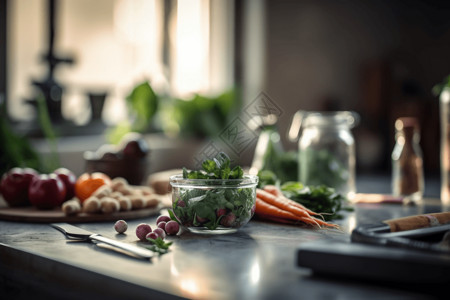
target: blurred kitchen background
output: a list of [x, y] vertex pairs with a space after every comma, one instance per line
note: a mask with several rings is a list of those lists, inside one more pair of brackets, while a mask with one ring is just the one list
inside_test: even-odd
[[[80, 174], [83, 170], [82, 153], [118, 139], [124, 132], [135, 130], [146, 134], [151, 150], [150, 172], [189, 165], [197, 154], [250, 104], [263, 95], [278, 106], [280, 113], [277, 125], [281, 135], [281, 141], [286, 150], [294, 150], [298, 147], [285, 137], [296, 110], [350, 110], [360, 113], [360, 123], [353, 131], [356, 139], [358, 173], [389, 174], [394, 140], [394, 121], [399, 116], [416, 116], [420, 122], [426, 176], [439, 176], [439, 100], [431, 89], [450, 73], [450, 1], [424, 0], [340, 0], [297, 0], [236, 0], [232, 1], [212, 0], [0, 0], [0, 101], [4, 110], [1, 118], [18, 137], [25, 137], [39, 153], [51, 151], [52, 136], [60, 155], [60, 163]], [[256, 141], [238, 153], [237, 158], [243, 165], [251, 165]], [[51, 126], [42, 117], [42, 102], [47, 104]], [[4, 149], [9, 146], [3, 140], [0, 145]]]

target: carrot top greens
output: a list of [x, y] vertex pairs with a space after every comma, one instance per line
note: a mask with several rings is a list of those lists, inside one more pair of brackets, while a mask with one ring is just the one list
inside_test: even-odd
[[258, 187], [262, 188], [267, 185], [275, 185], [279, 187], [284, 196], [316, 212], [324, 213], [323, 217], [327, 221], [343, 218], [343, 216], [339, 211], [353, 211], [352, 207], [348, 206], [348, 199], [339, 193], [333, 188], [324, 184], [318, 185], [304, 185], [300, 182], [294, 181], [290, 181], [282, 183], [280, 181], [274, 173], [270, 171], [265, 170], [258, 173], [259, 179]]

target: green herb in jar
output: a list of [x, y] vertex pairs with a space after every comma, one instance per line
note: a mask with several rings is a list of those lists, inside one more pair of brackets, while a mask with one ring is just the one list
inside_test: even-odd
[[236, 228], [248, 222], [252, 215], [254, 206], [255, 194], [254, 187], [239, 187], [240, 180], [244, 180], [244, 173], [240, 166], [230, 168], [230, 159], [225, 153], [221, 153], [213, 159], [206, 159], [202, 164], [202, 170], [198, 170], [188, 171], [185, 167], [183, 170], [183, 179], [203, 179], [205, 186], [201, 188], [189, 187], [180, 187], [177, 197], [173, 203], [173, 213], [183, 226], [190, 227], [205, 227], [210, 230], [215, 230], [220, 226], [228, 228]]

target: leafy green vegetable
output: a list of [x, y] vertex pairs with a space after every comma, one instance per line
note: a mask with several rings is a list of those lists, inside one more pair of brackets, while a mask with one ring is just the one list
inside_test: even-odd
[[347, 205], [348, 199], [335, 191], [335, 189], [324, 185], [319, 185], [315, 186], [313, 185], [307, 186], [300, 182], [296, 181], [289, 181], [282, 183], [281, 182], [274, 172], [265, 170], [258, 173], [259, 179], [258, 187], [263, 189], [265, 185], [274, 185], [279, 186], [284, 196], [303, 205], [308, 208], [316, 212], [324, 213], [323, 217], [327, 221], [342, 218], [342, 215], [338, 212], [344, 210], [350, 211], [354, 209]]
[[300, 165], [300, 173], [299, 180], [308, 185], [323, 185], [336, 188], [337, 189], [347, 182], [349, 174], [345, 167], [342, 164], [342, 162], [326, 149], [320, 150], [310, 149], [308, 148], [300, 153], [302, 163]]
[[281, 185], [281, 190], [286, 197], [297, 202], [314, 211], [322, 213], [325, 220], [329, 221], [333, 219], [339, 219], [343, 216], [337, 212], [344, 210], [350, 211], [354, 209], [344, 205], [347, 203], [347, 199], [333, 189], [324, 185], [314, 186], [303, 186], [303, 184], [299, 182], [287, 182]]
[[258, 172], [258, 173], [259, 180], [258, 185], [259, 188], [263, 188], [266, 185], [279, 185], [279, 180], [274, 172], [269, 170], [262, 170]]
[[217, 229], [219, 226], [228, 227], [238, 227], [242, 224], [246, 223], [251, 218], [255, 195], [255, 190], [250, 187], [234, 187], [229, 185], [236, 182], [223, 181], [223, 187], [217, 187], [217, 180], [236, 179], [243, 179], [243, 169], [239, 166], [235, 166], [232, 170], [230, 167], [230, 159], [225, 153], [221, 153], [212, 159], [205, 160], [202, 164], [202, 170], [198, 170], [188, 171], [185, 167], [183, 170], [183, 179], [206, 179], [205, 183], [208, 187], [208, 180], [214, 180], [215, 186], [210, 188], [180, 187], [176, 193], [176, 199], [173, 204], [173, 213], [169, 211], [170, 216], [186, 227], [198, 226], [199, 227], [205, 227], [211, 230]]
[[145, 247], [152, 251], [160, 254], [164, 254], [168, 252], [169, 251], [169, 247], [174, 243], [170, 242], [164, 242], [164, 240], [160, 237], [159, 237], [155, 239], [147, 239], [148, 241], [152, 243], [152, 245], [148, 247]]
[[214, 158], [203, 161], [202, 166], [203, 170], [197, 170], [189, 171], [185, 168], [183, 168], [183, 178], [186, 179], [243, 179], [243, 171], [240, 166], [236, 166], [232, 169], [230, 169], [230, 158], [225, 153], [221, 152]]

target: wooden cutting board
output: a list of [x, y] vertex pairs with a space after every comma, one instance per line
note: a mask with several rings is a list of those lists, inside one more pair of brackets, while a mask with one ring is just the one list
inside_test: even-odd
[[79, 223], [84, 223], [110, 221], [116, 221], [120, 219], [127, 220], [143, 218], [156, 215], [164, 208], [167, 208], [171, 206], [171, 197], [170, 193], [165, 195], [157, 195], [161, 203], [157, 207], [151, 208], [139, 209], [128, 211], [122, 211], [110, 214], [93, 213], [95, 214], [80, 213], [76, 215], [68, 216], [62, 211], [60, 207], [50, 210], [40, 210], [33, 206], [21, 207], [9, 207], [0, 194], [0, 220], [23, 222], [48, 223], [56, 222]]
[[159, 207], [119, 212], [111, 214], [92, 214], [82, 213], [72, 216], [65, 215], [59, 207], [52, 210], [39, 210], [34, 207], [23, 207], [19, 208], [9, 207], [0, 208], [0, 220], [43, 223], [57, 222], [80, 223], [110, 221], [116, 221], [120, 219], [127, 220], [147, 217], [158, 214], [163, 207], [161, 204]]

